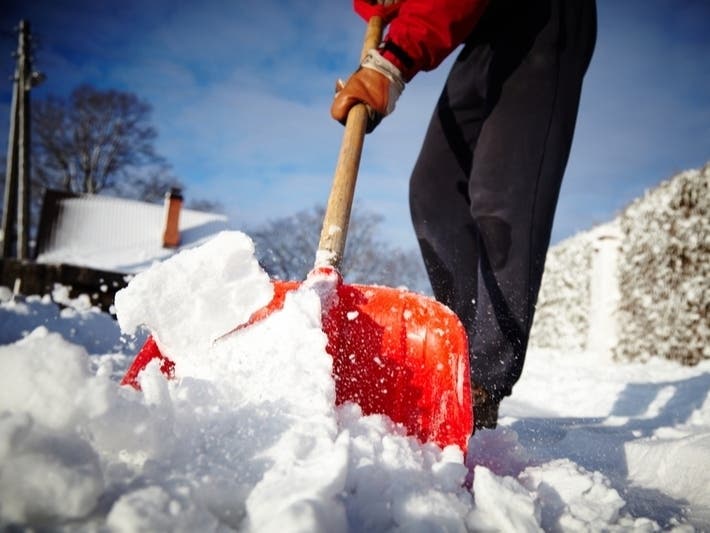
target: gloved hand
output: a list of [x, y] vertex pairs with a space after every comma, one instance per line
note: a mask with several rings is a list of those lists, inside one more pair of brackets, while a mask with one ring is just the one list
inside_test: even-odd
[[345, 84], [339, 83], [335, 97], [331, 107], [331, 114], [334, 119], [345, 124], [350, 109], [360, 102], [367, 105], [369, 118], [367, 130], [368, 134], [378, 125], [382, 118], [393, 111], [397, 100], [403, 91], [405, 84], [399, 69], [375, 50], [370, 50], [358, 69], [348, 80]]

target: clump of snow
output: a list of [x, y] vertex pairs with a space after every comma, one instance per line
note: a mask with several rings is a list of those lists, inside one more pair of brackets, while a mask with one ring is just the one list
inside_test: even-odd
[[116, 294], [116, 312], [120, 327], [126, 333], [134, 333], [139, 326], [145, 326], [154, 333], [155, 339], [163, 351], [176, 358], [195, 348], [195, 343], [199, 343], [199, 351], [206, 349], [210, 343], [236, 326], [247, 321], [252, 312], [267, 304], [271, 300], [272, 290], [268, 276], [260, 267], [254, 256], [254, 245], [247, 236], [239, 232], [222, 232], [198, 249], [187, 249], [139, 274], [130, 282], [129, 286]]
[[4, 304], [13, 300], [13, 293], [8, 287], [0, 286], [0, 304]]
[[[688, 476], [694, 469], [707, 471], [710, 443], [710, 366], [706, 362], [689, 369], [667, 361], [619, 364], [582, 352], [533, 351], [514, 397], [503, 402], [499, 429], [475, 433], [465, 459], [460, 449], [419, 442], [383, 415], [364, 416], [354, 403], [336, 406], [331, 364], [320, 322], [321, 297], [308, 285], [288, 295], [283, 308], [254, 325], [213, 340], [247, 318], [256, 306], [270, 297], [270, 288], [253, 264], [253, 251], [246, 235], [224, 235], [210, 245], [177, 256], [149, 272], [125, 293], [118, 310], [128, 328], [149, 321], [167, 329], [161, 340], [176, 348], [176, 380], [166, 380], [153, 362], [139, 376], [141, 391], [118, 385], [116, 355], [95, 351], [92, 344], [35, 325], [31, 316], [7, 299], [3, 312], [29, 334], [0, 346], [0, 527], [82, 531], [353, 531], [609, 531], [706, 530], [710, 525], [706, 475]], [[77, 324], [88, 311], [76, 311], [75, 317], [62, 319]], [[160, 312], [159, 301], [169, 306], [166, 319]], [[234, 287], [249, 285], [248, 298]]]
[[75, 298], [71, 298], [70, 293], [70, 288], [60, 284], [55, 284], [52, 294], [52, 300], [57, 303], [67, 307], [68, 308], [80, 311], [86, 311], [91, 309], [92, 307], [91, 301], [88, 295], [82, 294]]
[[80, 386], [89, 379], [87, 355], [83, 348], [69, 343], [56, 333], [50, 333], [44, 328], [40, 328], [11, 347], [0, 347], [0, 401], [3, 411], [0, 421], [0, 512], [5, 523], [26, 522], [40, 525], [58, 520], [83, 517], [93, 510], [104, 487], [104, 480], [97, 453], [77, 432], [76, 427], [90, 413], [101, 408], [83, 403], [82, 392], [71, 387]]

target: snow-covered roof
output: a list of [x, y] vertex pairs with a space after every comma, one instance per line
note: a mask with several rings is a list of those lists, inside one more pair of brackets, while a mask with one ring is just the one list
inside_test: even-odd
[[119, 272], [134, 273], [144, 270], [156, 261], [162, 260], [183, 249], [201, 244], [220, 231], [228, 229], [228, 219], [222, 215], [191, 210], [183, 208], [180, 213], [179, 224], [181, 239], [180, 247], [176, 249], [163, 248], [162, 240], [165, 218], [165, 208], [161, 205], [100, 195], [86, 195], [70, 198], [62, 194], [53, 196], [50, 221], [41, 221], [45, 228], [38, 237], [38, 254], [36, 260], [41, 263], [61, 263]]

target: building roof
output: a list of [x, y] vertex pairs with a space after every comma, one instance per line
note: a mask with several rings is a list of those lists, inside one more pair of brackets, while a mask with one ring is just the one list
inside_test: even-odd
[[46, 191], [37, 240], [37, 263], [60, 263], [126, 273], [136, 273], [146, 269], [156, 261], [163, 260], [181, 250], [201, 244], [219, 232], [229, 228], [226, 216], [211, 213], [201, 212], [183, 208], [180, 213], [179, 226], [181, 237], [180, 246], [176, 249], [164, 248], [162, 241], [165, 219], [165, 207], [161, 205], [100, 195], [86, 195], [78, 196], [56, 191]]

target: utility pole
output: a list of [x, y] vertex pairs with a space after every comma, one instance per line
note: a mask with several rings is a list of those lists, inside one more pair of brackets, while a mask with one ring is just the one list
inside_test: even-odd
[[18, 259], [25, 260], [29, 258], [30, 204], [30, 171], [31, 135], [30, 90], [44, 80], [43, 75], [32, 70], [30, 23], [21, 19], [18, 30], [18, 46], [16, 54], [17, 62], [13, 80], [13, 91], [8, 144], [4, 205], [2, 224], [2, 257], [12, 257], [14, 251]]

